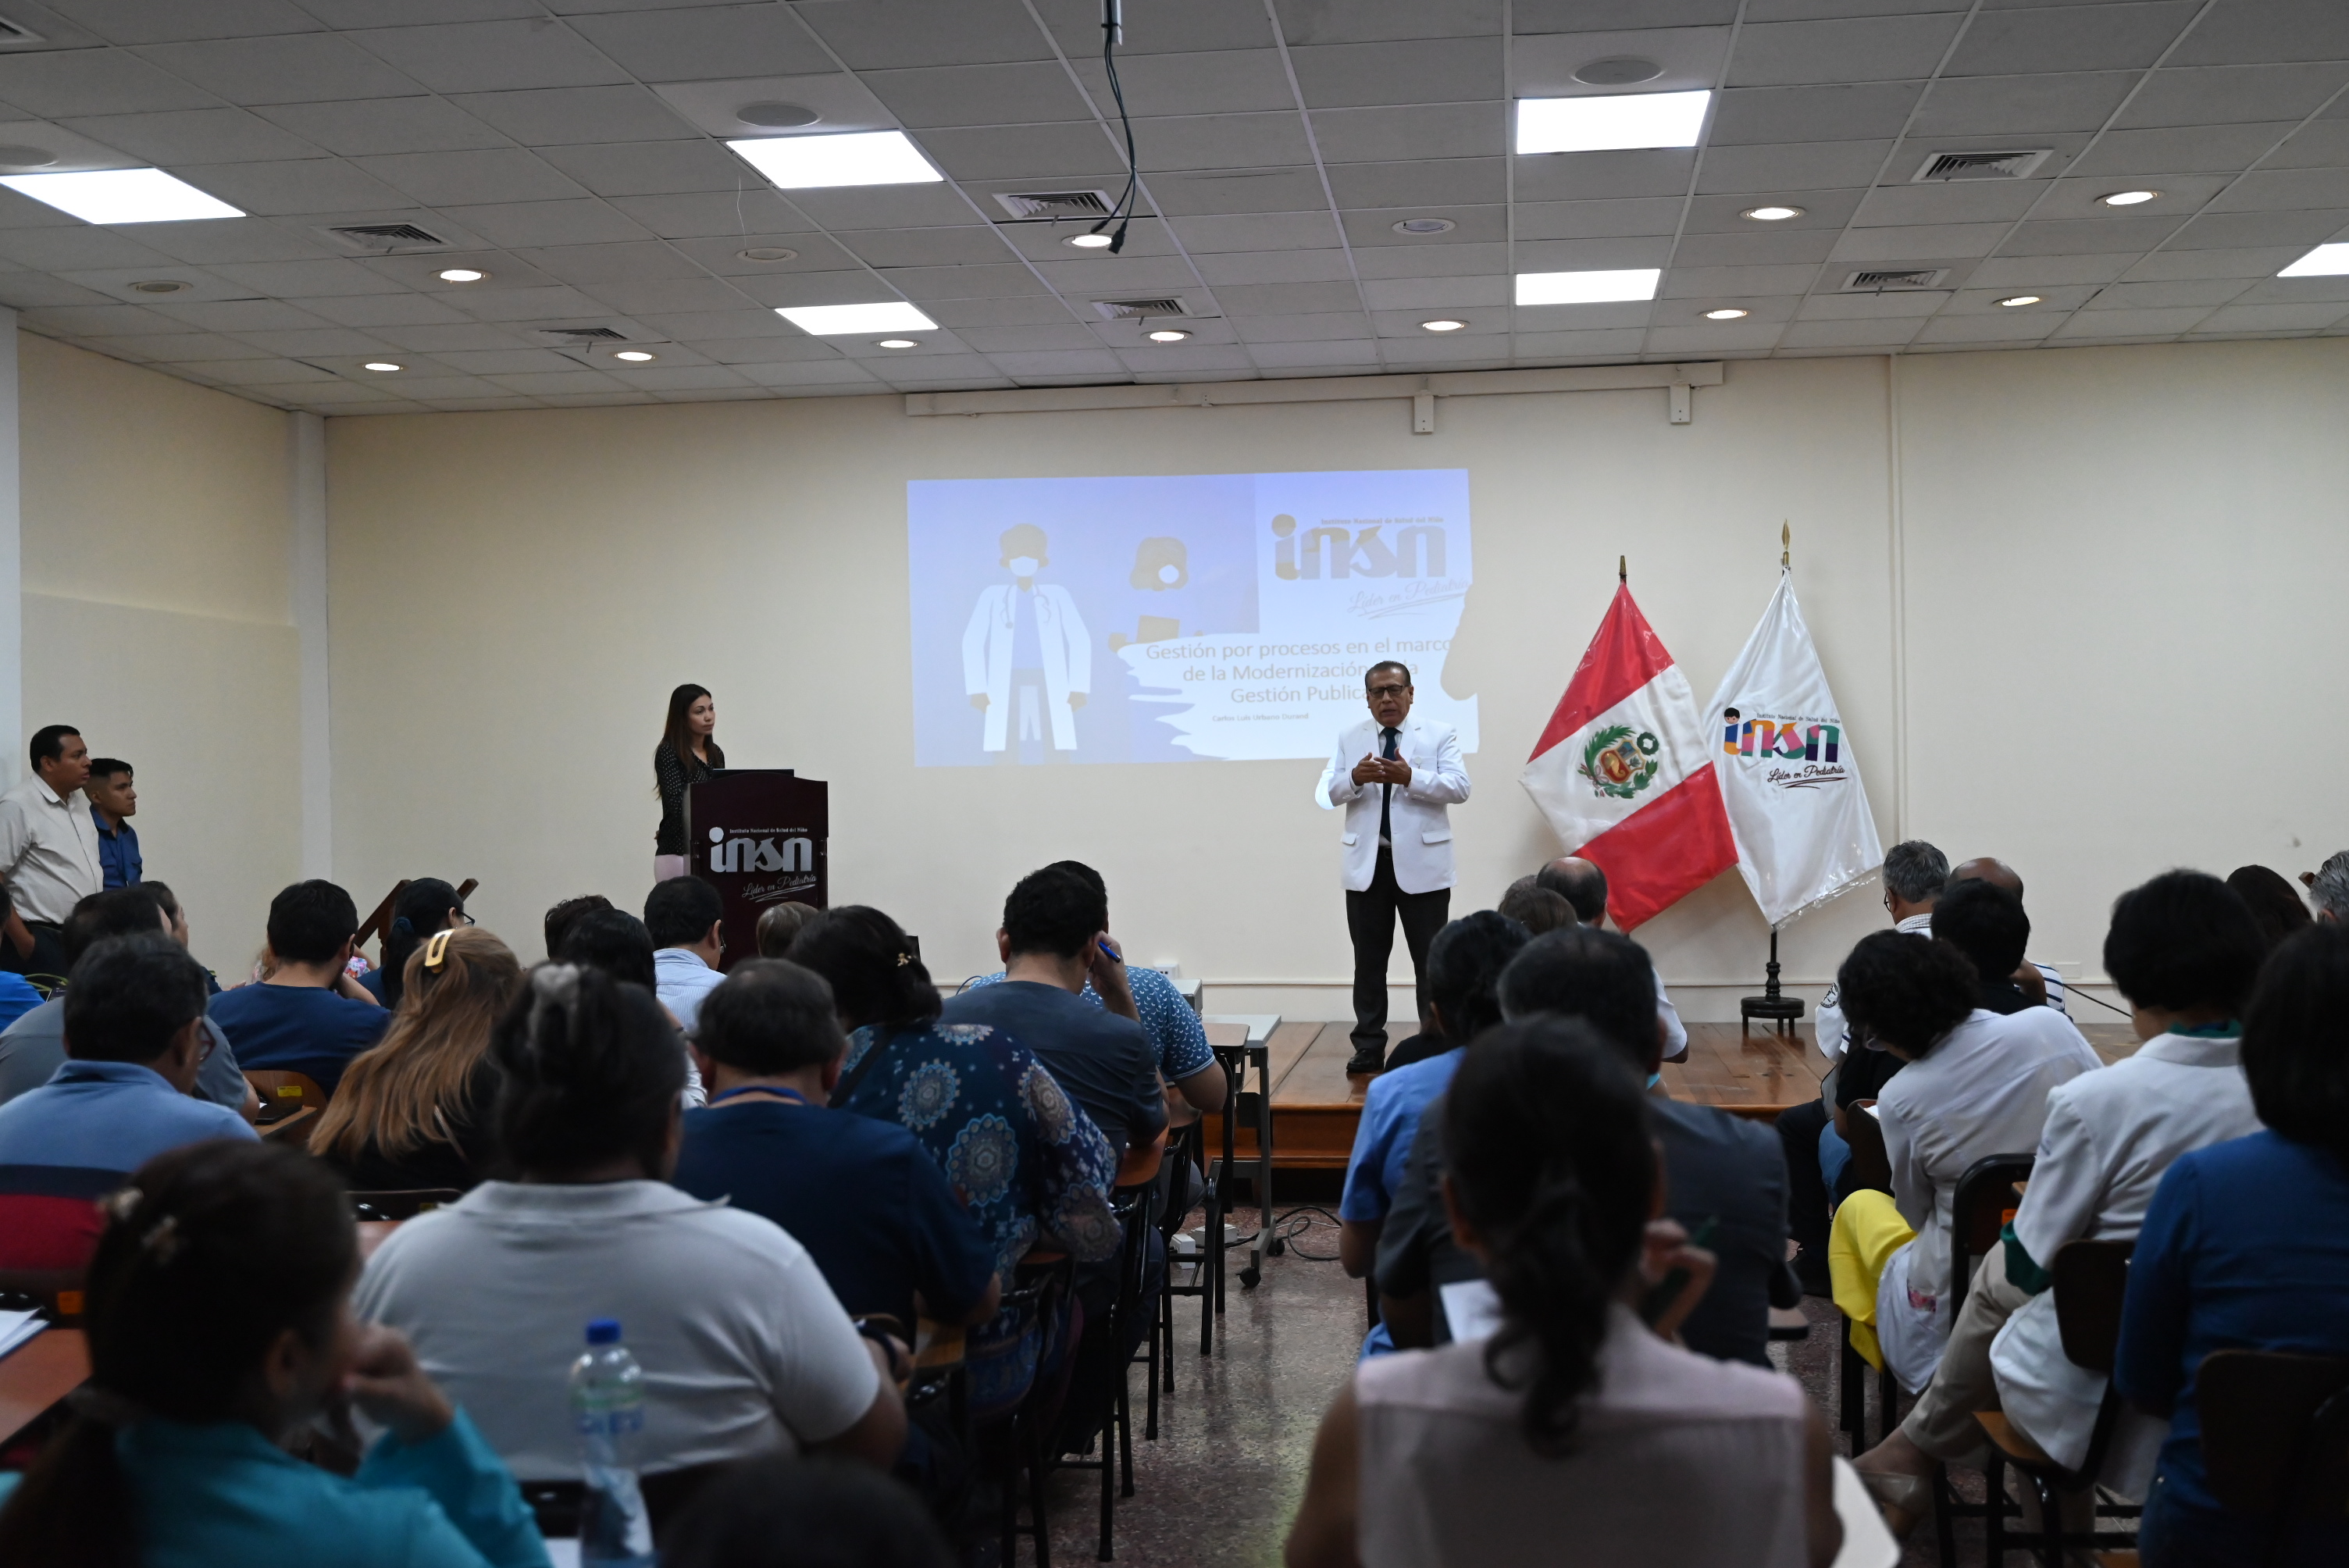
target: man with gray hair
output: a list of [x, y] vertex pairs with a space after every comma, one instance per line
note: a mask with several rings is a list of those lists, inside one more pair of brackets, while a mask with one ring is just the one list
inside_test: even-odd
[[2349, 925], [2349, 851], [2343, 851], [2328, 858], [2318, 871], [2307, 878], [2311, 902], [2314, 906], [2318, 922]]
[[[1950, 862], [1942, 851], [1924, 841], [1905, 841], [1887, 851], [1882, 869], [1882, 902], [1898, 932], [1930, 937], [1933, 906], [1951, 878]], [[1837, 990], [1831, 985], [1818, 1007], [1816, 1042], [1821, 1053], [1833, 1062], [1841, 1059], [1846, 1048], [1847, 1032]]]

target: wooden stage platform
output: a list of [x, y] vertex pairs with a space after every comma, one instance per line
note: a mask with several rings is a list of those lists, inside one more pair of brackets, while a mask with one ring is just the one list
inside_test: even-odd
[[[1370, 1078], [1345, 1073], [1352, 1049], [1347, 1023], [1292, 1020], [1278, 1026], [1268, 1039], [1275, 1169], [1343, 1171], [1351, 1149]], [[1733, 1023], [1689, 1024], [1690, 1048], [1685, 1062], [1663, 1066], [1661, 1089], [1671, 1097], [1764, 1120], [1817, 1098], [1826, 1063], [1814, 1046], [1812, 1026], [1806, 1022], [1793, 1037], [1765, 1033], [1758, 1025], [1745, 1033]], [[2108, 1063], [2134, 1051], [2137, 1043], [2127, 1024], [2076, 1019], [2092, 1046]], [[1237, 1130], [1239, 1159], [1256, 1156], [1254, 1129], [1245, 1119]], [[1393, 1032], [1390, 1049], [1416, 1031], [1406, 1024]], [[1209, 1148], [1220, 1148], [1220, 1128], [1209, 1118]]]

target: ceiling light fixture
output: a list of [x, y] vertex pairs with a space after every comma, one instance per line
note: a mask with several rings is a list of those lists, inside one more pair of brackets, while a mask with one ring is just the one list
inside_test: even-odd
[[403, 368], [400, 365], [387, 361], [374, 361], [365, 363], [362, 367], [369, 372], [385, 373], [398, 372]]
[[1698, 91], [1518, 99], [1516, 151], [1520, 154], [1690, 147], [1696, 146], [1712, 93]]
[[2333, 242], [2319, 245], [2281, 270], [2277, 277], [2322, 276], [2349, 274], [2349, 242]]
[[1661, 274], [1659, 268], [1519, 273], [1515, 278], [1515, 304], [1524, 305], [1648, 301], [1653, 298]]
[[1391, 225], [1392, 232], [1405, 234], [1424, 236], [1452, 232], [1456, 226], [1455, 221], [1436, 217], [1422, 217], [1402, 220]]
[[2157, 191], [2141, 189], [2116, 192], [2098, 199], [2100, 204], [2111, 207], [2125, 207], [2139, 204], [2155, 200], [2163, 193]]
[[1740, 216], [1747, 220], [1764, 222], [1774, 222], [1786, 221], [1804, 215], [1806, 210], [1797, 206], [1781, 205], [1765, 205], [1742, 211]]
[[1437, 333], [1447, 333], [1464, 329], [1467, 324], [1456, 319], [1441, 318], [1421, 322], [1423, 330]]
[[1085, 232], [1066, 237], [1062, 242], [1066, 245], [1081, 249], [1092, 250], [1108, 248], [1112, 242], [1112, 237], [1105, 232]]
[[1995, 303], [2000, 306], [2009, 308], [2022, 307], [2035, 304], [2044, 302], [2044, 296], [2026, 294], [2000, 298]]
[[487, 273], [477, 269], [463, 267], [453, 267], [440, 271], [436, 276], [441, 281], [453, 284], [469, 284], [486, 281], [489, 276]]
[[884, 348], [896, 350], [907, 349], [918, 346], [916, 340], [901, 337], [879, 339], [875, 346]]
[[1192, 335], [1189, 332], [1177, 329], [1163, 328], [1151, 331], [1146, 335], [1150, 342], [1160, 344], [1170, 344], [1182, 341]]
[[619, 360], [631, 363], [643, 363], [654, 361], [657, 356], [651, 352], [634, 349], [615, 351], [614, 357]]
[[1750, 314], [1746, 309], [1733, 307], [1723, 307], [1702, 313], [1705, 319], [1714, 321], [1726, 321], [1744, 318]]
[[1663, 74], [1663, 67], [1654, 60], [1636, 56], [1607, 57], [1587, 63], [1572, 73], [1575, 80], [1592, 86], [1629, 86], [1653, 80]]
[[847, 335], [878, 332], [937, 330], [937, 324], [911, 304], [896, 301], [817, 306], [776, 307], [776, 313], [812, 335]]
[[781, 247], [755, 247], [737, 251], [738, 259], [757, 263], [771, 263], [786, 262], [797, 259], [800, 253], [796, 250]]
[[243, 217], [247, 214], [155, 168], [0, 177], [0, 184], [94, 224], [112, 225]]
[[726, 143], [774, 185], [783, 190], [932, 182], [944, 179], [902, 131], [885, 131], [730, 139]]
[[182, 280], [173, 279], [153, 279], [133, 282], [129, 286], [133, 291], [147, 294], [170, 294], [190, 290], [193, 285]]
[[772, 129], [796, 129], [817, 123], [823, 118], [818, 111], [809, 107], [789, 102], [763, 101], [742, 106], [736, 112], [736, 118], [740, 123]]

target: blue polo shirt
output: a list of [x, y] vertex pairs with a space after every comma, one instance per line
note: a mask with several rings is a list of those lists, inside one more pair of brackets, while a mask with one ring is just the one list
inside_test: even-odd
[[110, 830], [103, 819], [94, 806], [90, 810], [97, 834], [99, 858], [103, 875], [103, 888], [111, 889], [138, 884], [142, 880], [143, 867], [137, 831], [126, 819]]
[[[1126, 975], [1141, 1025], [1151, 1043], [1162, 1077], [1171, 1085], [1206, 1069], [1216, 1059], [1204, 1034], [1203, 1021], [1172, 980], [1160, 971], [1130, 964]], [[963, 991], [1003, 983], [1003, 971], [968, 979]], [[1106, 1004], [1089, 981], [1078, 995], [1081, 1000], [1105, 1011]]]
[[1405, 1168], [1422, 1116], [1429, 1103], [1444, 1093], [1462, 1059], [1462, 1048], [1458, 1047], [1373, 1078], [1366, 1095], [1342, 1191], [1339, 1214], [1346, 1221], [1383, 1221], [1402, 1184]]
[[223, 992], [211, 1001], [210, 1015], [229, 1038], [241, 1068], [303, 1072], [331, 1097], [350, 1060], [378, 1041], [392, 1016], [389, 1010], [346, 997], [322, 987], [282, 985], [254, 983]]

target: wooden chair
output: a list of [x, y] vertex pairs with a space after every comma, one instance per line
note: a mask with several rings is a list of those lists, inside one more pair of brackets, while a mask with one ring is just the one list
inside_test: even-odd
[[[1117, 1387], [1099, 1413], [1097, 1428], [1098, 1458], [1050, 1457], [1048, 1468], [1096, 1470], [1100, 1473], [1098, 1561], [1112, 1561], [1115, 1499], [1133, 1495], [1129, 1359], [1117, 1368]], [[1112, 1348], [1122, 1338], [1135, 1312], [1147, 1309], [1142, 1288], [1145, 1278], [1149, 1236], [1155, 1219], [1157, 1191], [1154, 1181], [1120, 1189], [1112, 1203], [1123, 1224], [1117, 1291], [1102, 1330]]]
[[2231, 1349], [2210, 1353], [2195, 1374], [2205, 1469], [2213, 1495], [2229, 1511], [2269, 1522], [2264, 1560], [2270, 1564], [2312, 1560], [2289, 1556], [2292, 1525], [2302, 1521], [2326, 1519], [2337, 1525], [2349, 1507], [2349, 1359]]
[[324, 1111], [329, 1096], [313, 1078], [296, 1071], [270, 1069], [246, 1069], [243, 1075], [259, 1098], [262, 1105], [260, 1125], [264, 1128], [304, 1109]]
[[350, 1195], [356, 1220], [362, 1222], [398, 1222], [411, 1219], [425, 1212], [457, 1202], [464, 1194], [455, 1189], [354, 1191]]
[[[2062, 1500], [2092, 1491], [2121, 1410], [2120, 1397], [2108, 1382], [2086, 1452], [2077, 1470], [2060, 1466], [1999, 1411], [1977, 1412], [1975, 1419], [1991, 1443], [1992, 1456], [1986, 1473], [1988, 1563], [1999, 1565], [2012, 1548], [2036, 1549], [2047, 1568], [2061, 1568], [2068, 1551], [2135, 1546], [2134, 1529], [2107, 1533], [2065, 1531], [2061, 1518]], [[2064, 1356], [2082, 1368], [2109, 1375], [2113, 1367], [2133, 1242], [2074, 1241], [2059, 1250], [2052, 1271]], [[2006, 1522], [2022, 1511], [2005, 1501], [2004, 1469], [2011, 1464], [2032, 1487], [2042, 1516], [2039, 1531], [2009, 1531]], [[2095, 1518], [2133, 1518], [2140, 1511], [2133, 1505], [2096, 1504]]]
[[[1041, 1368], [1009, 1418], [995, 1422], [984, 1434], [993, 1439], [991, 1458], [999, 1470], [1000, 1500], [999, 1528], [1000, 1562], [1008, 1568], [1016, 1563], [1017, 1538], [1025, 1533], [1033, 1541], [1035, 1568], [1050, 1568], [1050, 1524], [1046, 1495], [1047, 1457], [1044, 1452], [1066, 1391], [1066, 1374], [1074, 1363], [1074, 1348], [1067, 1347], [1060, 1377], [1048, 1378]], [[1067, 1254], [1036, 1248], [1021, 1261], [1012, 1287], [1002, 1294], [1002, 1311], [1021, 1314], [1049, 1328], [1073, 1286], [1073, 1264]], [[1021, 1478], [1027, 1480], [1029, 1524], [1019, 1523]]]
[[[1889, 1158], [1878, 1121], [1867, 1109], [1873, 1101], [1856, 1102], [1845, 1117], [1845, 1140], [1851, 1150], [1851, 1171], [1855, 1190], [1891, 1191]], [[1841, 1316], [1838, 1379], [1841, 1429], [1848, 1435], [1855, 1455], [1870, 1447], [1866, 1438], [1866, 1362], [1852, 1340], [1850, 1318]], [[1898, 1420], [1899, 1385], [1888, 1366], [1878, 1369], [1880, 1440], [1892, 1430]]]
[[36, 1311], [55, 1326], [80, 1327], [86, 1310], [84, 1290], [86, 1269], [60, 1270], [0, 1269], [0, 1309]]
[[[1985, 1156], [1969, 1168], [1960, 1179], [1952, 1206], [1951, 1322], [1963, 1306], [1978, 1261], [1987, 1259], [1991, 1268], [2002, 1268], [2002, 1259], [1992, 1255], [2001, 1251], [2002, 1233], [2016, 1211], [2015, 1185], [2029, 1179], [2036, 1155], [2031, 1154]], [[1933, 1473], [1937, 1538], [1943, 1563], [1956, 1563], [1953, 1526], [1955, 1518], [1987, 1517], [1992, 1507], [2003, 1504], [1994, 1494], [1980, 1504], [1962, 1501], [1948, 1483], [1946, 1466], [1936, 1464]]]
[[[361, 947], [369, 940], [388, 934], [398, 900], [411, 884], [412, 879], [401, 879], [360, 924], [353, 939], [354, 949]], [[468, 879], [457, 887], [456, 893], [460, 902], [468, 899], [479, 885], [478, 879]], [[382, 956], [379, 944], [378, 960]]]

